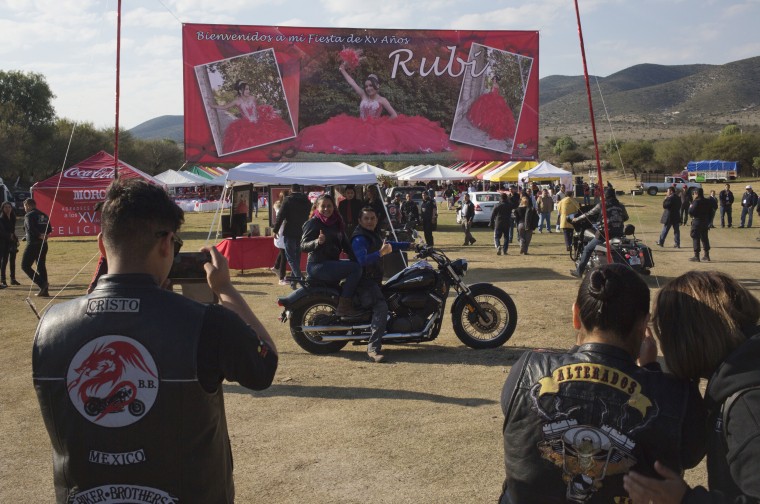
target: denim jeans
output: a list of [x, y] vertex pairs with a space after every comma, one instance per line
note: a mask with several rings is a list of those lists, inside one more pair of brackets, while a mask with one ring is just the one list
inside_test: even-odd
[[741, 223], [740, 225], [744, 227], [745, 225], [745, 219], [748, 215], [749, 218], [746, 227], [752, 227], [752, 224], [754, 207], [742, 207], [741, 218]]
[[368, 351], [380, 351], [382, 346], [382, 339], [386, 331], [388, 311], [388, 305], [378, 284], [370, 279], [363, 278], [360, 284], [361, 289], [359, 295], [362, 309], [372, 309], [372, 317], [370, 325], [371, 334], [368, 343]]
[[547, 231], [551, 232], [551, 223], [550, 218], [551, 212], [540, 212], [539, 217], [538, 230], [541, 231], [545, 225]]
[[732, 208], [729, 204], [729, 206], [720, 206], [721, 227], [724, 227], [725, 223], [725, 218], [727, 218], [727, 223], [728, 227], [732, 227]]
[[583, 251], [578, 265], [577, 270], [578, 274], [582, 276], [593, 252], [596, 247], [604, 241], [596, 238], [593, 238], [586, 246]]
[[284, 236], [285, 248], [285, 252], [288, 263], [291, 267], [292, 275], [299, 278], [303, 275], [300, 267], [301, 257], [300, 237], [291, 238], [287, 236]]
[[659, 240], [659, 245], [664, 246], [667, 235], [671, 227], [673, 228], [674, 239], [674, 243], [676, 247], [680, 247], [680, 226], [678, 222], [673, 224], [664, 224], [661, 233]]
[[342, 289], [341, 297], [353, 297], [359, 282], [362, 276], [362, 268], [359, 263], [347, 260], [335, 260], [333, 261], [326, 261], [319, 263], [309, 262], [306, 267], [308, 276], [320, 280], [327, 282], [338, 283], [342, 280], [345, 279]]

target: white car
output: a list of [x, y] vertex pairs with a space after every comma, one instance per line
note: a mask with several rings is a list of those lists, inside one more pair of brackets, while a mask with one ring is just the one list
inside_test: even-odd
[[[481, 223], [489, 224], [493, 209], [501, 200], [501, 192], [473, 192], [469, 193], [470, 199], [475, 204], [475, 213], [472, 224]], [[457, 210], [456, 221], [460, 225], [462, 221], [461, 208]], [[457, 198], [457, 204], [461, 205], [464, 200], [464, 192]]]

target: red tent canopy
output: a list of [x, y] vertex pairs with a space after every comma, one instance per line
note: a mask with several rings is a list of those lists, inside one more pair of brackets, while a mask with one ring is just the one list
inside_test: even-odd
[[[37, 183], [32, 186], [32, 194], [40, 210], [48, 214], [53, 225], [53, 236], [88, 236], [97, 235], [100, 231], [100, 215], [95, 210], [95, 205], [105, 199], [106, 189], [114, 177], [114, 157], [103, 150], [43, 181]], [[141, 178], [157, 185], [164, 185], [149, 175], [122, 161], [118, 161], [119, 177], [123, 179]]]

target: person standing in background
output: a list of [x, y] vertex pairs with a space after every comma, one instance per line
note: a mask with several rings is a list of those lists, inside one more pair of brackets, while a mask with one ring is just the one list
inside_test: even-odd
[[659, 239], [656, 243], [660, 247], [664, 246], [667, 235], [671, 227], [673, 228], [674, 240], [674, 248], [680, 248], [680, 245], [681, 199], [676, 195], [673, 187], [669, 187], [665, 198], [662, 205], [664, 210], [660, 222], [663, 226]]
[[477, 240], [471, 235], [470, 231], [475, 213], [474, 205], [470, 199], [470, 195], [468, 192], [464, 197], [460, 211], [462, 225], [465, 237], [463, 245], [466, 246], [474, 244]]
[[431, 197], [428, 191], [422, 193], [423, 201], [420, 208], [420, 215], [422, 222], [425, 240], [426, 244], [430, 246], [434, 246], [433, 227], [433, 218], [436, 212], [436, 204], [435, 199]]
[[758, 196], [752, 189], [751, 185], [747, 185], [745, 188], [745, 192], [742, 196], [741, 203], [742, 207], [740, 228], [745, 228], [745, 219], [748, 215], [747, 229], [752, 227], [753, 213], [758, 201]]
[[580, 211], [580, 205], [574, 197], [569, 193], [559, 201], [557, 209], [559, 214], [560, 228], [563, 232], [567, 252], [571, 250], [574, 227], [572, 223], [568, 221], [568, 217], [574, 216], [578, 212]]
[[[301, 247], [302, 229], [304, 224], [309, 218], [312, 209], [312, 205], [307, 196], [301, 192], [302, 188], [298, 183], [291, 186], [291, 195], [285, 199], [277, 216], [274, 228], [274, 237], [277, 238], [281, 225], [285, 225], [283, 233], [286, 257], [292, 273], [295, 278], [302, 278], [301, 261]], [[295, 284], [291, 284], [291, 287], [295, 288]]]
[[[47, 238], [52, 229], [49, 217], [37, 208], [35, 199], [29, 198], [24, 201], [24, 208], [26, 212], [24, 219], [25, 238], [27, 243], [22, 259], [21, 268], [34, 283], [39, 287], [39, 291], [36, 295], [42, 297], [48, 297], [48, 276], [46, 266], [46, 257], [48, 250]], [[37, 272], [32, 267], [36, 261]]]
[[16, 274], [15, 262], [19, 244], [19, 240], [15, 233], [16, 221], [16, 217], [13, 205], [7, 201], [2, 204], [0, 211], [0, 270], [1, 274], [0, 285], [0, 289], [7, 288], [6, 275], [6, 271], [10, 265], [10, 281], [11, 285], [21, 285], [16, 279]]
[[700, 242], [704, 251], [702, 261], [710, 261], [711, 259], [709, 254], [710, 246], [708, 234], [709, 230], [709, 221], [711, 209], [710, 202], [704, 197], [703, 188], [697, 188], [697, 196], [692, 203], [688, 211], [692, 218], [692, 224], [691, 235], [693, 242], [694, 256], [688, 260], [695, 262], [700, 262]]
[[541, 192], [536, 194], [536, 208], [539, 214], [539, 218], [538, 228], [540, 234], [542, 232], [544, 226], [548, 232], [551, 233], [551, 219], [550, 221], [551, 214], [554, 204], [554, 202], [547, 189], [543, 189]]
[[[489, 225], [494, 228], [494, 243], [497, 255], [508, 255], [508, 249], [509, 245], [508, 234], [511, 226], [513, 206], [510, 197], [507, 193], [501, 193], [500, 198], [500, 202], [493, 209]], [[504, 241], [503, 246], [500, 244], [502, 237]]]
[[350, 235], [358, 224], [358, 220], [363, 206], [362, 201], [356, 198], [356, 193], [355, 186], [351, 185], [346, 185], [344, 192], [345, 198], [339, 202], [338, 207], [339, 212], [345, 224], [346, 234], [350, 236]]
[[688, 211], [691, 204], [693, 200], [693, 195], [691, 189], [690, 190], [686, 184], [684, 184], [680, 196], [681, 201], [680, 212], [680, 221], [683, 226], [687, 225], [689, 215]]
[[708, 199], [710, 202], [712, 208], [712, 212], [711, 214], [709, 227], [710, 229], [714, 228], [714, 219], [719, 205], [715, 190], [711, 190]]
[[732, 205], [734, 201], [734, 196], [730, 188], [730, 184], [727, 183], [724, 190], [719, 193], [719, 197], [721, 224], [721, 228], [725, 227], [725, 221], [727, 217], [727, 227], [732, 228]]

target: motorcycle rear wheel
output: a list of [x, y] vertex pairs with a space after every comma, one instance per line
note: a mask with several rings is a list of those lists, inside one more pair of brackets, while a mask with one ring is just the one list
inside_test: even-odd
[[315, 296], [302, 305], [293, 310], [290, 320], [290, 329], [292, 337], [299, 346], [310, 353], [323, 355], [338, 352], [348, 343], [344, 341], [322, 342], [320, 335], [326, 333], [303, 331], [302, 326], [325, 325], [318, 320], [335, 314], [336, 304], [335, 300], [327, 296]]
[[465, 345], [475, 349], [497, 348], [510, 339], [515, 330], [517, 321], [517, 309], [511, 297], [504, 291], [491, 285], [483, 284], [470, 287], [472, 296], [479, 305], [492, 319], [486, 323], [477, 313], [465, 295], [457, 298], [454, 304], [452, 314], [452, 321], [455, 334]]

